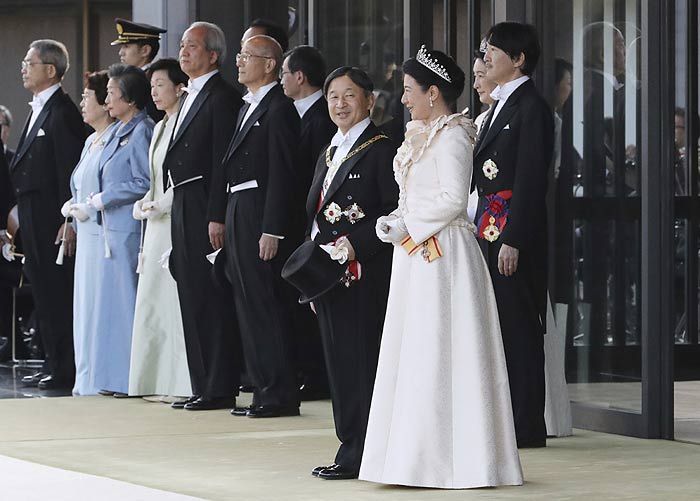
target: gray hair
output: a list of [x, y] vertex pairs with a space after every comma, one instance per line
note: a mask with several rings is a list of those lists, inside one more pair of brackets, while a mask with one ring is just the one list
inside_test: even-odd
[[63, 43], [50, 39], [34, 40], [29, 46], [30, 49], [34, 49], [38, 52], [38, 56], [42, 63], [53, 65], [55, 68], [58, 80], [61, 80], [65, 74], [69, 67], [69, 57], [67, 49]]
[[206, 33], [204, 40], [206, 50], [215, 52], [217, 55], [217, 66], [221, 66], [226, 56], [226, 40], [223, 30], [217, 25], [209, 22], [199, 21], [191, 24], [188, 30], [196, 28], [203, 28]]
[[0, 114], [4, 115], [5, 120], [3, 125], [10, 126], [12, 125], [13, 119], [12, 113], [10, 111], [6, 106], [2, 105], [0, 105]]

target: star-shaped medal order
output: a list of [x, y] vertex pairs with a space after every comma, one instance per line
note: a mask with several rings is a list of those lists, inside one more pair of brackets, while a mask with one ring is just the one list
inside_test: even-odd
[[342, 212], [340, 206], [334, 202], [327, 206], [323, 213], [326, 219], [329, 223], [334, 224], [340, 220]]
[[493, 160], [489, 159], [483, 163], [482, 170], [484, 174], [487, 179], [492, 180], [496, 178], [499, 171], [496, 164]]
[[489, 225], [483, 230], [483, 234], [484, 238], [490, 242], [496, 241], [500, 237], [500, 232], [498, 228], [495, 224], [496, 220], [492, 215], [489, 219]]

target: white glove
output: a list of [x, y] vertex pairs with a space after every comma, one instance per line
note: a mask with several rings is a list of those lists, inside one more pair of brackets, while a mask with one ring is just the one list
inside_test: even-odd
[[142, 205], [142, 210], [145, 215], [146, 219], [156, 219], [160, 217], [164, 214], [163, 210], [161, 209], [159, 201], [155, 201], [145, 202]]
[[146, 213], [143, 209], [144, 200], [137, 200], [134, 204], [133, 206], [132, 213], [133, 218], [137, 220], [142, 220], [147, 218], [148, 217]]
[[81, 222], [83, 222], [89, 219], [89, 206], [85, 203], [76, 203], [70, 205], [70, 209], [69, 214], [76, 219]]
[[73, 202], [73, 198], [70, 199], [64, 203], [61, 209], [61, 213], [64, 218], [69, 217], [70, 213], [70, 207]]
[[377, 219], [377, 223], [375, 227], [376, 236], [383, 242], [388, 243], [400, 243], [408, 234], [407, 228], [403, 219], [392, 214], [381, 217]]
[[9, 262], [10, 262], [14, 261], [15, 257], [12, 248], [11, 244], [10, 244], [5, 243], [2, 247], [2, 254], [3, 258]]
[[102, 201], [102, 192], [96, 194], [92, 194], [88, 197], [86, 201], [88, 205], [99, 211], [103, 210], [105, 207]]

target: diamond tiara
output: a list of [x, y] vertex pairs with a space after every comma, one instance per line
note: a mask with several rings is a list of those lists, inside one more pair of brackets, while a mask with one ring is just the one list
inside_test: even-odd
[[416, 60], [421, 64], [439, 76], [446, 81], [450, 83], [452, 82], [452, 80], [444, 66], [440, 64], [435, 60], [431, 56], [424, 45], [422, 45], [416, 55]]

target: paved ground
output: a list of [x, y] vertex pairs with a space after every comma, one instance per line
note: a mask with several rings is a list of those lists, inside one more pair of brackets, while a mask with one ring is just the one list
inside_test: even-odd
[[[134, 484], [212, 500], [359, 500], [506, 499], [631, 499], [691, 500], [700, 498], [700, 446], [676, 442], [644, 440], [577, 430], [574, 437], [549, 441], [549, 448], [521, 451], [527, 485], [519, 487], [462, 491], [447, 491], [381, 486], [359, 481], [328, 482], [309, 476], [310, 468], [331, 459], [336, 445], [329, 403], [325, 401], [304, 404], [301, 417], [260, 420], [232, 417], [225, 411], [196, 412], [176, 411], [163, 404], [145, 402], [141, 399], [119, 400], [105, 397], [9, 399], [0, 401], [0, 454], [58, 468], [129, 482]], [[21, 479], [31, 491], [34, 487], [31, 478]]]

